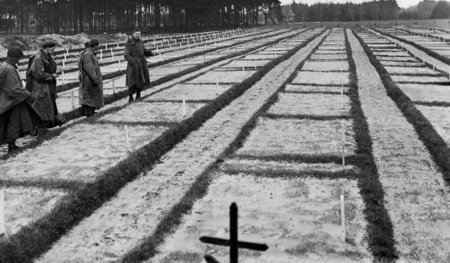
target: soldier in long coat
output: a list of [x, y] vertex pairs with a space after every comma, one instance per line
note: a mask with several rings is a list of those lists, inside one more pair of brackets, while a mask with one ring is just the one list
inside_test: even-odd
[[89, 48], [82, 52], [80, 58], [78, 65], [80, 70], [79, 75], [80, 84], [79, 93], [80, 104], [82, 105], [83, 113], [87, 117], [91, 116], [95, 113], [95, 109], [98, 109], [104, 106], [102, 76], [97, 57], [96, 58], [95, 50], [99, 47], [99, 42], [94, 39], [90, 41]]
[[57, 92], [56, 90], [57, 66], [51, 55], [54, 54], [55, 43], [50, 41], [44, 43], [41, 50], [30, 58], [26, 75], [27, 75], [27, 88], [36, 99], [32, 106], [37, 112], [41, 121], [38, 127], [38, 131], [39, 135], [45, 133], [47, 129], [57, 125], [61, 126], [64, 122], [61, 118], [56, 118], [58, 111], [56, 103]]
[[136, 99], [140, 99], [140, 93], [142, 89], [150, 84], [149, 72], [147, 62], [145, 57], [154, 55], [150, 50], [145, 48], [140, 38], [141, 33], [138, 28], [133, 32], [133, 36], [126, 42], [124, 53], [124, 56], [127, 61], [126, 85], [128, 86], [129, 90], [129, 100], [130, 102], [134, 101], [133, 95], [136, 91]]
[[31, 96], [30, 92], [26, 90], [21, 81], [18, 73], [17, 66], [19, 61], [23, 56], [21, 49], [17, 47], [13, 47], [8, 50], [7, 56], [7, 60], [0, 65], [0, 144], [7, 143], [8, 145], [8, 152], [11, 152], [17, 149], [18, 147], [15, 143], [18, 138], [34, 132], [34, 120], [37, 120], [37, 117], [30, 105], [33, 101], [33, 97]]

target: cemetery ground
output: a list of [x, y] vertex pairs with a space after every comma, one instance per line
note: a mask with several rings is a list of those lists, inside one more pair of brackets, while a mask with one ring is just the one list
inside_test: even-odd
[[[235, 201], [239, 208], [239, 240], [267, 244], [267, 252], [239, 249], [239, 262], [450, 262], [450, 185], [446, 179], [450, 179], [450, 107], [449, 65], [445, 58], [450, 45], [442, 36], [446, 33], [427, 25], [419, 28], [414, 25], [389, 25], [381, 27], [327, 28], [315, 27], [265, 28], [145, 37], [144, 42], [156, 55], [148, 59], [152, 86], [143, 91], [143, 100], [128, 104], [124, 77], [123, 42], [103, 43], [99, 54], [104, 80], [106, 106], [88, 120], [81, 116], [77, 99], [76, 61], [81, 48], [77, 46], [63, 46], [56, 55], [57, 61], [66, 71], [59, 81], [57, 105], [69, 122], [40, 138], [26, 137], [19, 141], [22, 150], [9, 155], [4, 148], [0, 149], [0, 182], [4, 195], [4, 234], [0, 242], [0, 262], [205, 262], [204, 255], [210, 255], [222, 262], [229, 261], [229, 247], [202, 243], [198, 238], [206, 236], [228, 239], [230, 235], [228, 207]], [[23, 76], [24, 62], [19, 68]]]

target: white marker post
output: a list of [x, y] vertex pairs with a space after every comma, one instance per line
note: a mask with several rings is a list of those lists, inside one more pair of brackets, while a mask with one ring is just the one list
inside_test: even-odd
[[131, 152], [131, 148], [129, 139], [129, 135], [128, 126], [126, 125], [124, 125], [126, 140], [126, 145], [128, 152]]
[[62, 73], [62, 84], [65, 85], [65, 74], [63, 70]]
[[103, 50], [100, 50], [100, 62], [103, 62]]
[[5, 218], [5, 213], [4, 196], [4, 189], [0, 190], [0, 237], [4, 235], [6, 235]]
[[75, 107], [75, 103], [74, 94], [74, 90], [72, 90], [71, 93], [72, 108], [73, 110]]
[[216, 95], [220, 94], [219, 93], [219, 82], [217, 76], [216, 78]]
[[183, 94], [182, 101], [182, 116], [185, 117], [186, 115], [186, 106], [185, 97]]
[[245, 68], [246, 67], [242, 66], [242, 77], [245, 78]]
[[345, 166], [345, 144], [346, 140], [345, 133], [345, 128], [344, 121], [342, 118], [341, 122], [342, 130], [342, 165], [344, 169]]
[[341, 220], [342, 236], [342, 240], [344, 243], [346, 239], [346, 235], [345, 218], [345, 207], [344, 198], [344, 194], [342, 194], [340, 195], [341, 211]]
[[116, 93], [115, 88], [115, 80], [113, 77], [112, 82], [112, 86], [113, 94], [115, 94]]
[[115, 60], [114, 57], [114, 52], [112, 48], [111, 47], [111, 52], [112, 60], [114, 61]]

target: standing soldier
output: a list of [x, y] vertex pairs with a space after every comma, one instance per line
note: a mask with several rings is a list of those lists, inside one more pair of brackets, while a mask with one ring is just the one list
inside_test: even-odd
[[136, 91], [136, 100], [140, 99], [140, 94], [143, 88], [149, 85], [150, 81], [148, 67], [147, 62], [144, 56], [152, 56], [153, 54], [150, 50], [146, 49], [140, 39], [141, 33], [139, 29], [136, 29], [133, 33], [132, 37], [128, 40], [125, 46], [124, 57], [128, 61], [127, 65], [126, 84], [129, 89], [129, 102], [134, 102], [133, 95]]
[[19, 147], [14, 143], [20, 137], [34, 132], [34, 128], [32, 120], [37, 119], [37, 117], [32, 109], [29, 105], [33, 103], [33, 98], [30, 93], [23, 86], [18, 73], [17, 66], [19, 61], [23, 56], [22, 50], [16, 46], [8, 50], [6, 61], [0, 65], [0, 144], [7, 143], [8, 145], [8, 152], [12, 152]]
[[82, 106], [83, 115], [87, 116], [87, 117], [91, 116], [95, 113], [95, 109], [99, 109], [104, 105], [103, 96], [103, 92], [102, 77], [98, 61], [95, 52], [98, 49], [99, 43], [96, 39], [91, 39], [89, 46], [81, 55], [78, 65], [80, 70], [79, 75], [80, 87], [79, 91], [79, 95], [80, 103]]
[[57, 90], [56, 92], [57, 65], [51, 56], [53, 56], [56, 43], [49, 41], [43, 43], [42, 48], [39, 52], [30, 58], [26, 75], [27, 77], [27, 88], [36, 99], [32, 106], [37, 112], [41, 121], [38, 126], [38, 136], [46, 133], [47, 129], [58, 125], [60, 126], [65, 122], [58, 114], [56, 102]]

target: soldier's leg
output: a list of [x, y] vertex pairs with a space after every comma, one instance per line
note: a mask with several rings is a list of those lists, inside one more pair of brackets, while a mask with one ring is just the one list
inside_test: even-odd
[[12, 108], [8, 117], [6, 131], [6, 142], [8, 145], [8, 152], [11, 152], [17, 149], [18, 149], [18, 147], [15, 143], [18, 138], [20, 137], [21, 131], [20, 109], [16, 106]]
[[134, 101], [133, 94], [136, 90], [136, 85], [134, 85], [128, 88], [129, 92], [129, 102], [130, 102]]
[[142, 89], [138, 87], [136, 89], [136, 100], [140, 100], [141, 98], [141, 91]]

